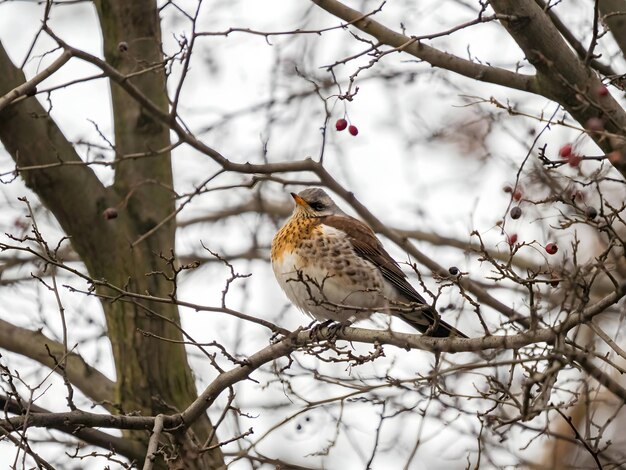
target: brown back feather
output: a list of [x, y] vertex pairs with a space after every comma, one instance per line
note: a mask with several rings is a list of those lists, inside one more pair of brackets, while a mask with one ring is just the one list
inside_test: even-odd
[[408, 281], [406, 276], [398, 264], [387, 252], [371, 228], [364, 223], [355, 218], [343, 216], [327, 216], [322, 219], [322, 223], [343, 231], [346, 233], [356, 253], [363, 258], [373, 263], [381, 272], [384, 278], [393, 284], [400, 292], [406, 296], [409, 301], [416, 302], [427, 305], [427, 303], [424, 299], [411, 285]]
[[[364, 223], [352, 217], [331, 215], [320, 218], [320, 222], [327, 225], [345, 232], [354, 249], [356, 254], [369, 261], [379, 269], [384, 278], [390, 282], [406, 297], [409, 302], [414, 302], [428, 306], [427, 302], [412, 286], [408, 281], [406, 276], [398, 264], [387, 252], [371, 228]], [[438, 313], [432, 307], [419, 311], [418, 315], [408, 312], [395, 313], [401, 318], [415, 328], [423, 332], [429, 329], [430, 325], [437, 324], [434, 330], [429, 333], [433, 336], [438, 337], [458, 336], [456, 337], [467, 338], [464, 334], [440, 319]], [[428, 324], [423, 324], [423, 319], [427, 320]]]

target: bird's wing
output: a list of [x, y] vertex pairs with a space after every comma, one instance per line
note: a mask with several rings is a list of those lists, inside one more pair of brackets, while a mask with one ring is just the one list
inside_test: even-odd
[[397, 288], [400, 293], [406, 297], [409, 302], [415, 302], [429, 307], [416, 312], [397, 312], [396, 314], [406, 322], [423, 333], [427, 332], [434, 325], [434, 329], [428, 333], [435, 337], [442, 337], [455, 336], [461, 338], [468, 338], [465, 334], [443, 321], [439, 319], [439, 315], [412, 286], [398, 264], [387, 252], [371, 228], [357, 219], [345, 215], [339, 216], [324, 216], [320, 222], [344, 232], [350, 241], [356, 254], [369, 261], [380, 271], [384, 278]]
[[406, 276], [398, 264], [387, 252], [380, 241], [369, 226], [354, 218], [345, 216], [330, 216], [323, 218], [322, 223], [342, 231], [346, 234], [352, 245], [356, 254], [369, 261], [379, 269], [385, 279], [393, 284], [408, 300], [428, 305], [424, 299], [411, 285], [408, 281]]

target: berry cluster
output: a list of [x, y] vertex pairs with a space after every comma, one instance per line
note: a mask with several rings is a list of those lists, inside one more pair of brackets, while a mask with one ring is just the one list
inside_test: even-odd
[[[516, 185], [515, 189], [509, 185], [503, 186], [503, 192], [511, 194], [512, 199], [519, 202], [523, 197], [523, 193], [521, 187]], [[522, 208], [518, 205], [514, 205], [509, 211], [509, 218], [516, 220], [521, 218], [523, 214]], [[506, 240], [509, 246], [513, 247], [518, 243], [518, 235], [515, 233], [506, 234]], [[550, 242], [545, 246], [545, 250], [548, 254], [553, 255], [557, 253], [558, 249], [557, 243]], [[591, 219], [597, 216], [597, 212], [594, 208], [589, 207], [586, 212], [587, 217]], [[572, 150], [570, 144], [569, 149], [565, 149], [565, 152], [561, 152], [561, 156], [571, 155]]]
[[578, 167], [582, 160], [582, 156], [574, 152], [572, 144], [568, 143], [564, 145], [559, 149], [559, 156], [567, 161], [568, 164], [572, 167]]
[[358, 135], [358, 131], [359, 132], [357, 127], [353, 125], [348, 126], [348, 122], [345, 118], [341, 118], [336, 121], [335, 126], [336, 130], [338, 131], [342, 131], [348, 128], [349, 133], [354, 136]]

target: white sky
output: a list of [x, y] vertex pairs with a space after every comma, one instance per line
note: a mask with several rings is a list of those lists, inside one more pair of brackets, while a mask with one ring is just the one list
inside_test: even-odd
[[[358, 96], [346, 106], [350, 120], [360, 128], [358, 137], [333, 131], [332, 122], [343, 115], [345, 103], [329, 100], [332, 112], [325, 158], [328, 169], [383, 221], [397, 227], [423, 229], [468, 241], [470, 232], [476, 228], [493, 247], [509, 250], [494, 223], [504, 215], [508, 202], [501, 186], [514, 180], [515, 170], [529, 149], [528, 130], [543, 127], [523, 118], [504, 119], [487, 139], [488, 162], [463, 153], [459, 146], [426, 138], [434, 131], [471, 117], [474, 109], [465, 107], [465, 95], [508, 101], [530, 112], [551, 114], [555, 105], [540, 98], [434, 71], [403, 54], [387, 56], [374, 70], [414, 70], [419, 73], [411, 84], [402, 79], [387, 83], [366, 79], [367, 73], [360, 75]], [[359, 51], [348, 32], [335, 30], [322, 36], [274, 37], [267, 42], [263, 37], [234, 33], [227, 38], [201, 38], [183, 95], [181, 113], [189, 126], [197, 131], [218, 122], [222, 113], [232, 113], [268, 99], [276, 83], [276, 97], [311, 86], [293, 73], [293, 62], [304, 58], [307, 73], [323, 76], [324, 66]], [[268, 156], [271, 162], [319, 155], [323, 108], [320, 101], [310, 97], [301, 106], [277, 106], [270, 112], [275, 123], [268, 133], [267, 110], [238, 118], [212, 132], [201, 134], [202, 140], [235, 162], [260, 161], [264, 140], [269, 137]], [[300, 417], [262, 443], [258, 449], [270, 456], [310, 465], [326, 465], [330, 468], [361, 469], [369, 457], [374, 411], [370, 404], [351, 408], [344, 418], [350, 428], [327, 457], [302, 457], [321, 448], [334, 433], [338, 408], [325, 406]], [[232, 2], [204, 2], [201, 30], [221, 31], [233, 26], [275, 31], [336, 25], [339, 21], [316, 9], [303, 23], [309, 2], [243, 0]], [[97, 123], [100, 130], [112, 140], [108, 83], [99, 79], [53, 93], [53, 116], [69, 139], [103, 143], [90, 120]], [[286, 302], [272, 276], [267, 262], [236, 263], [237, 268], [253, 276], [230, 293], [229, 306], [293, 329], [309, 321], [292, 307], [277, 318]], [[424, 442], [411, 468], [465, 468], [467, 451], [475, 449], [476, 420], [462, 419], [447, 427], [428, 419], [423, 431]], [[379, 20], [396, 29], [401, 20], [411, 34], [426, 34], [472, 19], [474, 15], [454, 1], [437, 8], [438, 2], [393, 2], [388, 2]], [[468, 50], [482, 61], [508, 67], [524, 57], [511, 40], [504, 40], [499, 25], [482, 25], [432, 43], [466, 58]], [[239, 341], [239, 353], [250, 353], [267, 344], [266, 332], [223, 316], [218, 317], [182, 310], [184, 326], [200, 342], [217, 340], [228, 345]], [[27, 1], [0, 4], [0, 40], [15, 62], [21, 62], [40, 23], [42, 6]], [[217, 228], [197, 227], [180, 231], [178, 254], [202, 253], [200, 242], [224, 254], [235, 252], [249, 240], [249, 231], [258, 229], [254, 218], [238, 218]], [[46, 334], [59, 335], [59, 320], [49, 311], [52, 299], [44, 290], [21, 285], [1, 290], [0, 317], [31, 327], [41, 313], [47, 320]], [[71, 44], [100, 56], [101, 41], [94, 10], [88, 2], [54, 9], [50, 26]], [[255, 437], [293, 410], [263, 408], [268, 403], [286, 403], [276, 386], [263, 392], [251, 383], [240, 386], [239, 402], [250, 406], [252, 417], [242, 428], [255, 426]], [[181, 299], [208, 305], [218, 303], [227, 270], [212, 265], [201, 269], [181, 285]], [[216, 165], [207, 157], [183, 146], [173, 153], [177, 188], [182, 193], [216, 170]], [[428, 372], [431, 355], [390, 349], [388, 355], [373, 366], [354, 369], [353, 375], [382, 374], [390, 366], [397, 377]], [[419, 423], [406, 418], [401, 428], [385, 429], [381, 446], [394, 448], [373, 468], [400, 468], [417, 435]], [[553, 237], [548, 226], [559, 208], [553, 208], [542, 222], [526, 218], [508, 225], [523, 240], [558, 241], [564, 256], [572, 232]], [[183, 220], [247, 199], [247, 191], [219, 192], [204, 194], [180, 215]], [[93, 301], [64, 292], [70, 318], [80, 327], [71, 332], [75, 342], [96, 332], [84, 319], [84, 313], [98, 307]], [[19, 181], [3, 187], [3, 232], [11, 230], [15, 219], [25, 212], [15, 197], [29, 193]], [[417, 244], [444, 266], [455, 265], [478, 276], [484, 275], [477, 263], [468, 263], [462, 252]], [[190, 29], [171, 9], [164, 10], [163, 33], [166, 52], [175, 51], [175, 37]], [[97, 73], [95, 68], [74, 59], [39, 88]], [[80, 352], [113, 378], [111, 363], [97, 352], [108, 347], [101, 339], [82, 346]], [[49, 50], [52, 42], [41, 40], [26, 68], [29, 77], [54, 59], [58, 52], [39, 59], [37, 55]], [[54, 409], [63, 409], [63, 389], [57, 380], [51, 379], [52, 389], [37, 402]], [[541, 139], [554, 153], [562, 143], [576, 139], [575, 132], [553, 129]], [[310, 397], [327, 397], [329, 390], [306, 377], [296, 380], [300, 391]], [[205, 360], [193, 360], [200, 388], [215, 375]], [[287, 189], [269, 183], [263, 193], [275, 199], [288, 200]], [[337, 68], [338, 77], [343, 81], [368, 59]], [[473, 317], [464, 316], [459, 325], [471, 335], [481, 332]], [[345, 366], [327, 366], [314, 359], [301, 357], [302, 362], [339, 373]], [[276, 227], [266, 222], [258, 235], [267, 245]], [[248, 179], [238, 175], [227, 175], [216, 182], [220, 185]], [[14, 167], [4, 151], [0, 155], [0, 172]], [[408, 259], [400, 249], [384, 241], [400, 262]], [[52, 222], [45, 232], [53, 240], [60, 235]], [[505, 298], [517, 307], [525, 298], [509, 294]], [[98, 169], [99, 176], [107, 183], [112, 180], [109, 170]], [[24, 362], [9, 354], [11, 367], [20, 368]], [[456, 293], [448, 289], [441, 300], [445, 305]], [[541, 257], [540, 252], [527, 247], [523, 255]], [[0, 453], [13, 453], [12, 447], [0, 442]], [[581, 150], [598, 152], [593, 144], [582, 143]], [[355, 2], [355, 7], [374, 6], [375, 2]], [[593, 171], [594, 163], [583, 163], [583, 171]], [[436, 284], [427, 276], [426, 285], [435, 290]], [[506, 445], [516, 448], [521, 441], [514, 439]], [[472, 387], [472, 377], [464, 377], [468, 387]], [[541, 442], [528, 451], [541, 450]], [[104, 322], [98, 312], [96, 323]]]

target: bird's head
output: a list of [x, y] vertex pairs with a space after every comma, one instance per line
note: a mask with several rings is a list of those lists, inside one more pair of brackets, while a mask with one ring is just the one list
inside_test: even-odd
[[319, 188], [309, 188], [297, 193], [290, 193], [296, 204], [294, 211], [294, 216], [299, 217], [321, 217], [339, 214], [345, 214], [335, 203], [325, 191]]

